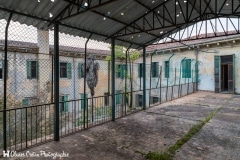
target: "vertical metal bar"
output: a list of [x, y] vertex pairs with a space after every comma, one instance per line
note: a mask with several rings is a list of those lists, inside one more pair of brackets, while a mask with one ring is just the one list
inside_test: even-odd
[[10, 13], [7, 23], [5, 30], [5, 44], [4, 61], [4, 94], [3, 111], [3, 148], [6, 152], [7, 148], [7, 119], [6, 113], [7, 105], [7, 64], [8, 58], [7, 60], [8, 47], [7, 49], [8, 45], [8, 30], [10, 22], [12, 17], [12, 13]]
[[59, 141], [60, 138], [59, 133], [59, 26], [56, 22], [54, 25], [54, 104], [55, 102], [54, 109], [54, 141]]
[[144, 45], [143, 50], [143, 110], [146, 110], [146, 48]]
[[111, 69], [112, 75], [111, 73], [112, 83], [112, 89], [111, 87], [112, 91], [112, 98], [111, 96], [112, 100], [112, 121], [115, 121], [115, 40], [113, 37], [111, 40], [111, 48], [112, 46], [111, 51], [111, 65], [112, 71]]
[[[132, 44], [127, 48], [127, 49], [125, 53], [125, 90], [124, 99], [125, 113], [126, 116], [126, 110], [127, 106], [126, 102], [128, 94], [127, 93], [127, 82], [128, 72], [127, 68], [128, 70], [127, 63], [127, 55], [129, 54], [127, 54]], [[141, 91], [141, 88], [140, 89]]]
[[149, 94], [148, 98], [149, 96], [148, 100], [149, 98], [149, 104], [148, 102], [149, 106], [148, 104], [149, 108], [151, 104], [151, 94], [152, 84], [151, 86], [152, 80], [152, 58], [153, 54], [152, 52], [151, 56], [150, 60], [151, 58], [150, 63], [150, 75], [149, 88]]
[[84, 115], [83, 113], [84, 117], [83, 120], [84, 126], [84, 130], [86, 127], [86, 116], [87, 118], [87, 129], [88, 127], [88, 108], [87, 104], [88, 100], [86, 96], [86, 68], [87, 52], [87, 44], [92, 35], [91, 33], [90, 35], [85, 43], [85, 47], [84, 58], [84, 74], [85, 72], [84, 77], [84, 94], [83, 98], [84, 97], [83, 101], [84, 107]]
[[[166, 100], [167, 102], [168, 92], [168, 83], [170, 74], [168, 70], [167, 84], [166, 93]], [[168, 68], [170, 71], [170, 61], [173, 56], [175, 55], [173, 54], [169, 57], [168, 62], [169, 65]]]
[[161, 97], [161, 92], [162, 88], [161, 90], [162, 84], [161, 86], [162, 82], [162, 65], [160, 68], [160, 104], [162, 102]]

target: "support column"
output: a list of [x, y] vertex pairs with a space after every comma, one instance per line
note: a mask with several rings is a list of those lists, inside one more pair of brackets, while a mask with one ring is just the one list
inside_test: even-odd
[[12, 17], [12, 13], [10, 13], [7, 23], [5, 30], [5, 45], [4, 62], [4, 78], [3, 76], [4, 80], [4, 100], [3, 105], [4, 103], [3, 110], [4, 110], [3, 113], [3, 150], [7, 150], [7, 122], [6, 124], [7, 120], [6, 114], [7, 104], [7, 65], [8, 57], [7, 59], [8, 47], [7, 49], [8, 45], [8, 31], [10, 22]]
[[111, 51], [111, 69], [112, 67], [111, 72], [112, 86], [111, 90], [112, 88], [111, 92], [112, 90], [112, 98], [111, 96], [112, 100], [112, 121], [115, 121], [115, 40], [113, 37], [111, 41], [112, 41], [111, 48], [112, 46]]
[[56, 22], [54, 25], [54, 141], [59, 141], [60, 138], [59, 133], [59, 26]]
[[146, 48], [144, 45], [143, 50], [143, 110], [146, 110]]

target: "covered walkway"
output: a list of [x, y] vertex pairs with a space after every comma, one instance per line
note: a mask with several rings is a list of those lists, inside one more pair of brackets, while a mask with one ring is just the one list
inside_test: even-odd
[[[188, 132], [190, 128], [208, 115], [212, 111], [220, 107], [219, 112], [196, 134], [176, 152], [174, 159], [179, 160], [191, 159], [198, 160], [206, 159], [209, 160], [223, 160], [230, 159], [235, 160], [240, 159], [240, 153], [238, 152], [240, 147], [240, 111], [239, 100], [240, 96], [227, 94], [218, 94], [206, 92], [199, 92], [151, 108], [145, 111], [142, 111], [117, 120], [114, 122], [110, 122], [72, 135], [61, 139], [59, 142], [51, 142], [29, 149], [30, 152], [40, 153], [42, 151], [56, 153], [60, 153], [64, 152], [69, 154], [69, 159], [94, 160], [135, 160], [145, 159], [142, 155], [151, 151], [164, 151], [171, 146], [186, 133]], [[44, 156], [40, 158], [46, 159]]]

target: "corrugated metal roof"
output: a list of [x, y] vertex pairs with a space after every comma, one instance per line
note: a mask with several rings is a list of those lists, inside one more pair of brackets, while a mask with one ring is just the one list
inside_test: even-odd
[[[82, 5], [87, 1], [82, 1], [83, 3], [80, 7], [76, 4], [70, 5], [71, 0], [23, 0], [0, 0], [0, 19], [7, 19], [9, 10], [15, 12], [12, 20], [29, 25], [32, 25], [41, 29], [48, 29], [53, 27], [49, 23], [55, 19], [61, 24], [65, 24], [65, 27], [60, 27], [60, 31], [69, 34], [77, 36], [86, 37], [93, 33], [91, 38], [95, 40], [110, 42], [111, 37], [116, 37], [116, 43], [120, 45], [129, 46], [132, 42], [134, 47], [139, 47], [139, 45], [147, 45], [167, 36], [164, 34], [160, 35], [158, 30], [162, 25], [164, 19], [165, 25], [170, 27], [165, 27], [164, 31], [168, 32], [180, 27], [175, 24], [181, 24], [181, 28], [187, 26], [183, 24], [191, 17], [191, 20], [199, 18], [204, 11], [206, 11], [205, 13], [215, 15], [215, 11], [221, 8], [221, 15], [231, 15], [233, 10], [240, 11], [238, 7], [240, 2], [236, 0], [231, 1], [229, 5], [223, 5], [225, 1], [223, 0], [213, 1], [206, 1], [200, 5], [200, 1], [189, 0], [183, 1], [178, 0], [178, 5], [175, 0], [105, 0], [101, 0], [101, 5], [99, 0], [91, 0], [91, 4], [87, 6]], [[66, 18], [68, 13], [70, 12], [76, 16], [71, 16], [71, 18]], [[62, 12], [68, 6], [72, 7], [67, 12]], [[176, 14], [186, 15], [175, 18]], [[59, 19], [61, 12], [63, 17], [63, 19]], [[31, 19], [35, 16], [40, 19]], [[96, 6], [94, 8], [88, 11], [92, 6]], [[205, 8], [209, 3], [209, 7], [205, 10]], [[126, 34], [126, 36], [121, 36], [121, 34]], [[67, 28], [66, 26], [69, 26], [73, 28]], [[155, 26], [153, 26], [153, 22], [155, 22]], [[31, 16], [32, 18], [26, 17], [27, 16]], [[125, 31], [124, 28], [128, 28]], [[159, 28], [156, 31], [155, 28]], [[138, 34], [135, 34], [136, 30]], [[25, 14], [26, 16], [20, 15]], [[79, 11], [82, 13], [77, 13]], [[133, 34], [128, 34], [132, 32]]]

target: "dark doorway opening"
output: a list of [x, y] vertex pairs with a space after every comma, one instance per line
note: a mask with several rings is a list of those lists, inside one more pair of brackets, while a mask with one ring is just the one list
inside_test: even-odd
[[221, 65], [221, 91], [228, 91], [228, 65]]
[[220, 82], [221, 86], [220, 86], [221, 88], [221, 92], [226, 92], [230, 93], [234, 91], [234, 87], [233, 70], [233, 55], [229, 55], [227, 56], [221, 56], [221, 77], [220, 75], [221, 79], [221, 84]]

